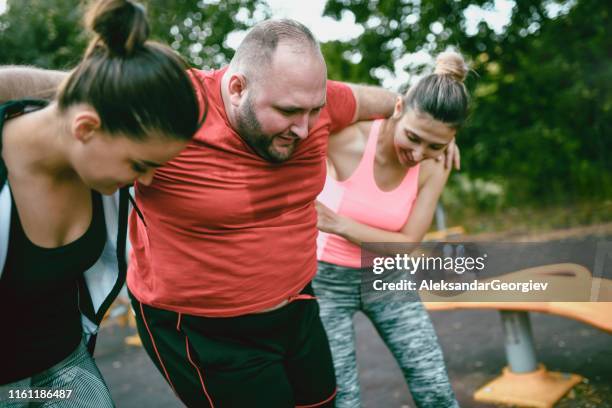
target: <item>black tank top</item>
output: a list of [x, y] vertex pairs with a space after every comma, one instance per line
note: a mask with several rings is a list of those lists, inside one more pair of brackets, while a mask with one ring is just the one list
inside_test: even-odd
[[[14, 201], [12, 202], [11, 221], [7, 258], [0, 281], [0, 364], [0, 384], [10, 383], [28, 377], [45, 370], [65, 359], [78, 345], [82, 337], [81, 319], [78, 304], [78, 280], [101, 256], [106, 240], [106, 231], [101, 194], [92, 191], [92, 220], [86, 232], [78, 239], [64, 246], [50, 249], [37, 246], [27, 238], [20, 222]], [[0, 118], [0, 136], [2, 127], [2, 118]]]

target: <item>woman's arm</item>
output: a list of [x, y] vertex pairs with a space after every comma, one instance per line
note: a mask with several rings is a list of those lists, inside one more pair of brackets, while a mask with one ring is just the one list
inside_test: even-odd
[[414, 207], [406, 223], [400, 232], [392, 232], [369, 226], [344, 216], [339, 215], [319, 202], [315, 202], [318, 214], [318, 228], [322, 231], [338, 235], [358, 245], [367, 242], [395, 242], [416, 243], [420, 242], [430, 226], [438, 200], [450, 173], [450, 168], [445, 168], [443, 161], [427, 160], [421, 164], [420, 187]]

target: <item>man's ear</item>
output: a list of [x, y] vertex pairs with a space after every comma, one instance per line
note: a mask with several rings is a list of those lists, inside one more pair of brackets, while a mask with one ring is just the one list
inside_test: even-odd
[[101, 122], [98, 114], [92, 110], [87, 109], [79, 111], [74, 117], [71, 126], [71, 132], [75, 138], [83, 143], [89, 142], [93, 136], [95, 131], [99, 130], [101, 127]]
[[242, 99], [246, 94], [246, 90], [247, 84], [246, 77], [242, 74], [236, 73], [231, 75], [228, 84], [228, 90], [230, 102], [234, 107], [238, 107], [241, 103]]
[[396, 120], [400, 119], [402, 117], [404, 109], [403, 99], [402, 96], [398, 96], [396, 100], [396, 101], [392, 118]]

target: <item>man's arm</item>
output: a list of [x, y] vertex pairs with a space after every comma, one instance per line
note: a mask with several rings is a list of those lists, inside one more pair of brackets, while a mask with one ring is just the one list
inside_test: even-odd
[[352, 123], [359, 121], [380, 118], [385, 118], [390, 117], [393, 113], [394, 107], [397, 100], [398, 94], [376, 86], [359, 85], [346, 83], [353, 92], [356, 102], [356, 108]]
[[11, 99], [31, 98], [42, 99], [51, 99], [55, 94], [58, 86], [67, 76], [68, 72], [55, 71], [23, 66], [4, 66], [0, 68], [0, 104]]

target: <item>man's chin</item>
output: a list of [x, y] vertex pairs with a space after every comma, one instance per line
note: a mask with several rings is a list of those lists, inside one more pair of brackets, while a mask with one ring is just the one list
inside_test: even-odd
[[273, 163], [281, 163], [290, 159], [297, 147], [297, 141], [292, 144], [278, 144], [274, 143], [274, 139], [266, 143], [262, 143], [263, 140], [257, 140], [254, 142], [249, 139], [244, 139], [258, 156], [267, 161]]
[[291, 145], [293, 146], [288, 146], [280, 149], [271, 146], [268, 150], [268, 156], [267, 160], [276, 163], [281, 163], [286, 161], [291, 158], [295, 150], [295, 145]]

